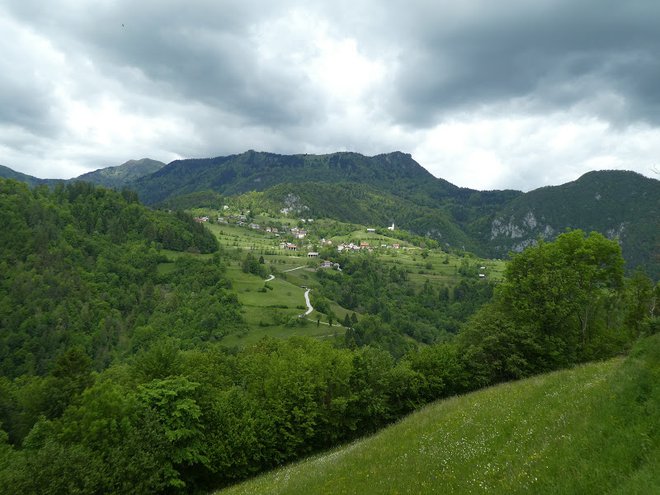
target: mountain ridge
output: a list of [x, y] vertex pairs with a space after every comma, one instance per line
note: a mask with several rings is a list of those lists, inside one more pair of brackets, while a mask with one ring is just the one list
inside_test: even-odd
[[[630, 269], [640, 265], [655, 279], [660, 278], [660, 224], [660, 181], [627, 171], [591, 171], [566, 184], [542, 187], [528, 192], [509, 190], [481, 191], [460, 187], [435, 177], [406, 153], [396, 152], [367, 156], [352, 152], [342, 152], [319, 155], [307, 154], [285, 155], [250, 150], [236, 155], [178, 160], [158, 166], [157, 170], [133, 175], [114, 187], [133, 188], [147, 205], [172, 207], [182, 197], [187, 197], [186, 208], [195, 207], [194, 199], [212, 191], [212, 197], [235, 196], [253, 191], [264, 192], [273, 201], [282, 201], [288, 193], [303, 196], [317, 215], [330, 212], [340, 220], [354, 222], [362, 217], [362, 224], [386, 219], [416, 234], [431, 236], [448, 247], [468, 249], [486, 257], [505, 257], [511, 252], [518, 252], [541, 239], [550, 240], [568, 228], [599, 232], [610, 238], [619, 238]], [[97, 184], [118, 167], [88, 173], [73, 180], [89, 180]], [[19, 180], [28, 181], [31, 177], [16, 173]], [[139, 162], [130, 160], [120, 167]], [[43, 183], [34, 177], [33, 185]]]
[[156, 172], [167, 164], [147, 158], [143, 158], [138, 160], [130, 160], [118, 166], [107, 167], [83, 174], [75, 178], [75, 180], [86, 181], [109, 188], [119, 188], [131, 186], [134, 181], [142, 177]]

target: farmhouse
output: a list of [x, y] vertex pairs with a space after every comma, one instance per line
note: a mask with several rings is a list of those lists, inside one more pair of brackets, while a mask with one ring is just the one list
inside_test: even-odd
[[318, 257], [319, 255], [319, 253], [317, 252], [308, 252], [307, 256], [310, 258]]

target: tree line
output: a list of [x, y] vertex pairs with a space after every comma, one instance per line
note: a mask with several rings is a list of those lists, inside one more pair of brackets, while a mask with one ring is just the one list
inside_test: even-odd
[[[380, 428], [428, 402], [481, 387], [624, 352], [638, 336], [657, 332], [657, 286], [640, 271], [625, 279], [619, 245], [599, 235], [573, 231], [516, 255], [506, 267], [504, 282], [497, 286], [462, 284], [450, 291], [427, 284], [417, 289], [407, 283], [404, 269], [382, 267], [367, 257], [344, 263], [344, 271], [321, 274], [321, 297], [332, 298], [365, 314], [334, 342], [308, 338], [266, 339], [240, 350], [222, 347], [222, 335], [244, 327], [238, 301], [225, 274], [227, 255], [219, 250], [205, 260], [182, 256], [167, 264], [154, 240], [128, 210], [174, 225], [183, 250], [200, 249], [203, 240], [195, 241], [196, 224], [166, 212], [145, 211], [128, 193], [113, 193], [86, 186], [67, 186], [57, 191], [31, 190], [6, 180], [0, 184], [0, 214], [9, 234], [1, 237], [0, 302], [0, 486], [13, 493], [193, 493], [211, 490]], [[244, 270], [259, 270], [259, 260], [245, 258]], [[452, 326], [437, 322], [454, 314]]]

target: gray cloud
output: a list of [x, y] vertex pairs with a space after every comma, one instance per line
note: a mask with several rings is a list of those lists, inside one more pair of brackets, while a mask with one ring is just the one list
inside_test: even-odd
[[[489, 8], [475, 9], [469, 15], [438, 9], [425, 16], [425, 24], [406, 47], [397, 85], [398, 115], [415, 125], [425, 126], [450, 112], [523, 99], [527, 101], [527, 110], [543, 112], [580, 105], [608, 120], [659, 122], [658, 106], [660, 87], [657, 83], [660, 63], [656, 55], [660, 49], [660, 5], [656, 2], [634, 2], [594, 1], [558, 2], [509, 2], [513, 8], [506, 9], [501, 2], [493, 2]], [[608, 106], [598, 107], [601, 94], [614, 94], [621, 98], [623, 108], [614, 116]], [[462, 15], [462, 22], [454, 22]]]
[[185, 99], [221, 108], [240, 115], [248, 122], [269, 125], [294, 124], [307, 117], [316, 107], [313, 88], [305, 87], [305, 77], [300, 67], [260, 65], [250, 29], [273, 11], [255, 2], [159, 2], [121, 2], [98, 8], [90, 4], [73, 11], [43, 9], [40, 2], [22, 2], [16, 6], [18, 15], [47, 33], [63, 50], [92, 60], [100, 72], [109, 77], [121, 70], [135, 69], [144, 76], [142, 87], [134, 84], [126, 89], [137, 92], [157, 90], [167, 99]]
[[413, 153], [428, 170], [463, 186], [532, 188], [561, 177], [572, 178], [598, 165], [646, 171], [654, 161], [660, 122], [660, 4], [654, 0], [595, 0], [417, 1], [376, 2], [372, 0], [330, 2], [291, 0], [277, 2], [196, 0], [88, 2], [53, 0], [46, 8], [37, 0], [0, 1], [0, 26], [11, 40], [0, 61], [0, 162], [25, 172], [64, 176], [145, 156], [163, 160], [239, 152], [249, 148], [286, 153], [349, 150], [373, 154], [398, 149]]

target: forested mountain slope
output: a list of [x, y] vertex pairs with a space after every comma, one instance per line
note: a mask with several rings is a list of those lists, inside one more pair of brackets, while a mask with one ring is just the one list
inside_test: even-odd
[[174, 161], [159, 171], [136, 182], [135, 187], [143, 201], [149, 204], [160, 202], [172, 196], [210, 189], [225, 195], [232, 195], [254, 190], [261, 191], [278, 184], [289, 183], [316, 182], [326, 183], [351, 182], [370, 185], [405, 196], [418, 193], [420, 188], [434, 192], [436, 201], [443, 196], [452, 197], [460, 193], [461, 189], [446, 181], [435, 178], [408, 155], [397, 152], [369, 157], [355, 153], [344, 152], [325, 155], [281, 155], [270, 153], [249, 151], [242, 154], [206, 159], [191, 159]]
[[633, 172], [619, 171], [589, 172], [575, 181], [559, 186], [540, 188], [516, 198], [499, 211], [492, 221], [485, 241], [489, 243], [495, 255], [503, 256], [510, 250], [519, 251], [539, 238], [550, 239], [569, 228], [600, 232], [610, 238], [618, 238], [621, 244], [624, 257], [630, 265], [640, 266], [657, 279], [660, 273], [660, 182]]
[[64, 182], [54, 179], [44, 179], [38, 178], [25, 174], [15, 171], [8, 167], [0, 165], [0, 178], [11, 179], [26, 183], [32, 187], [39, 185], [43, 185], [54, 184], [58, 182]]
[[114, 167], [108, 167], [100, 169], [79, 176], [74, 180], [90, 182], [102, 186], [110, 188], [120, 189], [124, 187], [131, 187], [135, 181], [144, 176], [149, 175], [159, 170], [167, 164], [146, 158], [138, 160], [130, 160], [121, 165]]
[[71, 346], [83, 346], [99, 370], [107, 365], [117, 353], [137, 344], [139, 327], [143, 328], [142, 338], [148, 338], [148, 325], [168, 333], [178, 328], [175, 324], [170, 329], [161, 313], [171, 313], [181, 302], [166, 301], [156, 288], [160, 282], [156, 268], [163, 257], [156, 252], [157, 247], [181, 251], [212, 252], [217, 250], [217, 241], [207, 230], [186, 215], [152, 211], [139, 204], [134, 193], [121, 194], [82, 183], [56, 187], [53, 192], [44, 187], [30, 190], [25, 184], [0, 178], [0, 222], [2, 229], [0, 240], [0, 375], [13, 377], [23, 374], [43, 374], [49, 371], [56, 356]]
[[483, 256], [504, 257], [511, 251], [518, 251], [540, 238], [551, 239], [568, 228], [597, 231], [611, 238], [619, 238], [629, 267], [642, 266], [656, 279], [660, 274], [660, 264], [656, 255], [658, 248], [660, 182], [632, 172], [616, 171], [591, 172], [573, 182], [560, 186], [542, 188], [526, 193], [515, 191], [478, 191], [458, 187], [432, 176], [408, 155], [399, 152], [368, 157], [355, 153], [336, 153], [328, 155], [281, 155], [250, 151], [239, 155], [173, 162], [154, 174], [139, 179], [134, 185], [146, 203], [174, 201], [177, 196], [212, 192], [226, 196], [253, 191], [265, 191], [284, 208], [287, 198], [298, 198], [316, 214], [364, 224], [389, 221], [420, 235], [426, 235], [452, 246], [472, 250]]
[[[178, 160], [166, 165], [146, 159], [86, 174], [74, 180], [90, 180], [115, 187], [131, 187], [148, 204], [171, 207], [192, 208], [214, 202], [219, 209], [223, 197], [243, 194], [252, 191], [264, 191], [275, 209], [285, 208], [293, 198], [315, 215], [363, 224], [391, 222], [416, 234], [429, 236], [447, 247], [470, 250], [483, 257], [506, 257], [510, 251], [518, 251], [542, 238], [552, 239], [569, 228], [595, 231], [620, 240], [629, 271], [640, 265], [656, 280], [660, 275], [660, 261], [657, 254], [660, 249], [660, 182], [632, 172], [618, 171], [589, 172], [575, 181], [560, 186], [546, 187], [525, 193], [518, 191], [479, 191], [458, 187], [442, 179], [435, 178], [408, 155], [397, 152], [370, 157], [348, 152], [323, 155], [286, 155], [249, 151], [241, 154], [214, 158]], [[20, 174], [17, 178], [35, 184], [41, 180]], [[5, 174], [18, 174], [6, 168]]]

